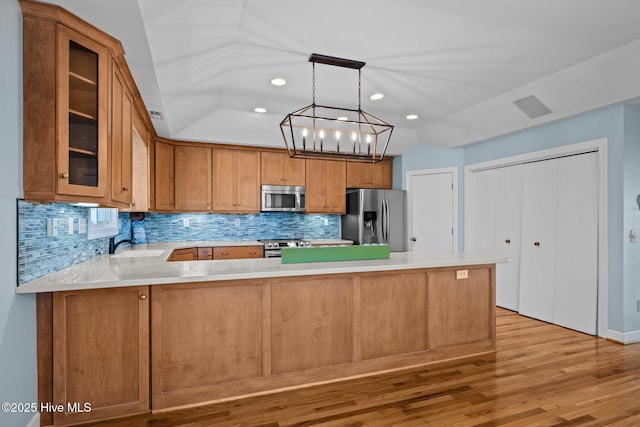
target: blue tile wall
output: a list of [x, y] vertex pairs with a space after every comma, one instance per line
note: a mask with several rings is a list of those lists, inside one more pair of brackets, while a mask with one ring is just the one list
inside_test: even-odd
[[[340, 215], [322, 215], [287, 213], [231, 214], [170, 214], [148, 213], [145, 220], [145, 228], [149, 242], [170, 241], [241, 240], [254, 239], [297, 238], [315, 239], [326, 238], [338, 238], [340, 227]], [[189, 219], [189, 227], [183, 227], [183, 219]]]
[[[147, 213], [144, 221], [148, 242], [179, 241], [244, 240], [283, 238], [300, 238], [315, 239], [340, 237], [340, 215], [320, 215], [288, 213], [232, 214], [167, 214]], [[86, 234], [78, 234], [79, 218], [88, 218], [89, 209], [62, 203], [40, 204], [18, 200], [18, 285], [93, 258], [108, 251], [108, 237], [88, 240]], [[131, 223], [128, 213], [120, 213], [120, 232], [116, 240], [131, 239]], [[61, 218], [57, 237], [46, 237], [46, 221], [50, 218]], [[68, 217], [74, 218], [74, 235], [68, 235]], [[189, 227], [184, 227], [183, 219], [189, 219]]]
[[[86, 233], [78, 235], [79, 218], [84, 218], [88, 221], [88, 209], [61, 203], [39, 204], [18, 200], [17, 206], [18, 212], [18, 282], [21, 284], [93, 258], [108, 251], [108, 237], [88, 240]], [[129, 213], [120, 213], [120, 228], [117, 240], [131, 238]], [[50, 218], [60, 218], [58, 233], [57, 237], [46, 237], [46, 220]], [[68, 217], [74, 218], [74, 235], [68, 235]]]

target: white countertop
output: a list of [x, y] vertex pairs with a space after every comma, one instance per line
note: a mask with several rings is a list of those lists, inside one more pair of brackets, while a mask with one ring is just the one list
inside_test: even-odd
[[248, 246], [261, 243], [255, 241], [232, 242], [190, 242], [152, 243], [119, 249], [115, 255], [104, 255], [21, 285], [16, 288], [16, 293], [34, 293], [161, 284], [250, 279], [358, 272], [389, 271], [410, 269], [502, 263], [510, 261], [508, 257], [492, 255], [457, 252], [411, 252], [391, 253], [390, 259], [290, 264], [281, 264], [281, 258], [268, 258], [227, 260], [165, 262], [172, 250], [178, 248], [212, 246], [227, 246]]

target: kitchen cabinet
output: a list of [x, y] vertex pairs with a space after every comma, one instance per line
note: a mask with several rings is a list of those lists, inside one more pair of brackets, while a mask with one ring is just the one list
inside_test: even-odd
[[[112, 289], [59, 292], [53, 293], [53, 404], [62, 406], [65, 411], [53, 413], [53, 425], [63, 425], [147, 412], [150, 408], [149, 361], [149, 286], [140, 286]], [[67, 403], [77, 403], [76, 411]], [[84, 405], [90, 404], [90, 412]]]
[[186, 212], [211, 211], [212, 201], [212, 161], [211, 148], [199, 146], [185, 146], [179, 145], [174, 147], [174, 159], [175, 163], [174, 167], [175, 173], [174, 177], [175, 187], [175, 210]]
[[344, 214], [346, 211], [346, 161], [306, 159], [307, 213], [325, 213]]
[[211, 247], [200, 247], [198, 248], [197, 249], [197, 260], [212, 260], [213, 258], [213, 248]]
[[225, 213], [255, 213], [260, 212], [260, 152], [247, 150], [223, 149], [213, 148], [213, 211]]
[[306, 181], [305, 170], [306, 163], [304, 159], [291, 158], [288, 153], [272, 152], [261, 152], [261, 185], [276, 185], [305, 186]]
[[199, 259], [199, 252], [198, 248], [184, 248], [178, 249], [173, 250], [167, 261], [193, 261]]
[[155, 179], [155, 209], [158, 211], [173, 211], [175, 206], [175, 186], [174, 182], [175, 172], [175, 156], [174, 145], [156, 140], [154, 149], [155, 159], [154, 171]]
[[347, 174], [347, 188], [363, 188], [392, 189], [392, 169], [393, 161], [389, 158], [376, 163], [354, 162], [346, 162]]
[[150, 160], [149, 156], [150, 134], [143, 122], [139, 114], [134, 110], [133, 142], [132, 147], [132, 167], [133, 171], [132, 178], [132, 198], [130, 210], [136, 212], [147, 212], [151, 206], [150, 195]]
[[111, 200], [117, 204], [123, 204], [127, 209], [132, 202], [133, 187], [132, 183], [133, 135], [133, 100], [121, 73], [114, 64], [112, 76], [111, 127]]
[[219, 247], [213, 248], [213, 260], [234, 259], [257, 258], [264, 258], [264, 245], [258, 246], [243, 246], [223, 247]]
[[59, 22], [58, 7], [28, 2], [22, 2], [24, 47], [23, 56], [24, 78], [24, 134], [23, 142], [24, 164], [23, 176], [25, 200], [60, 201], [75, 201], [105, 202], [109, 192], [108, 149], [109, 83], [111, 56], [107, 46], [87, 36], [85, 27], [77, 31]]

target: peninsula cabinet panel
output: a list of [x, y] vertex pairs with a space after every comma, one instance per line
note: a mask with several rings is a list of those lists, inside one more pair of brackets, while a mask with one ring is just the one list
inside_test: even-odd
[[194, 212], [211, 210], [212, 182], [212, 166], [211, 149], [206, 147], [190, 146], [175, 146], [175, 207], [176, 211]]
[[427, 350], [427, 277], [425, 273], [401, 274], [363, 277], [360, 281], [360, 334], [361, 355], [362, 359], [372, 359]]
[[175, 158], [174, 145], [156, 141], [154, 150], [155, 158], [154, 172], [155, 178], [155, 209], [158, 211], [173, 211], [175, 206], [175, 191], [174, 183], [175, 171], [174, 173]]
[[[60, 425], [145, 412], [149, 411], [149, 313], [148, 286], [115, 289], [57, 292], [53, 296], [53, 403], [64, 407], [66, 412], [54, 413], [54, 425]], [[70, 410], [68, 403], [80, 402], [79, 410], [88, 409], [83, 406], [86, 402], [91, 405], [90, 411], [83, 412]]]
[[307, 213], [327, 213], [344, 214], [346, 211], [346, 161], [341, 161], [306, 159]]
[[213, 260], [236, 259], [259, 258], [264, 258], [264, 245], [260, 246], [245, 246], [223, 247], [219, 247], [213, 248]]
[[289, 281], [285, 283], [272, 283], [271, 289], [271, 374], [278, 374], [348, 363], [353, 360], [353, 287], [351, 278], [328, 277], [327, 279]]
[[258, 284], [224, 286], [218, 283], [201, 283], [176, 286], [157, 286], [152, 289], [152, 323], [154, 331], [152, 339], [153, 369], [153, 394], [154, 410], [177, 404], [192, 403], [210, 400], [208, 393], [218, 385], [262, 376], [262, 287]]
[[306, 182], [305, 171], [305, 160], [301, 159], [291, 158], [288, 153], [266, 152], [261, 152], [261, 184], [266, 185], [278, 185], [305, 186]]
[[[486, 341], [495, 342], [495, 266], [464, 268], [428, 272], [428, 327], [429, 349], [437, 349], [443, 347]], [[468, 278], [458, 278], [466, 274]]]

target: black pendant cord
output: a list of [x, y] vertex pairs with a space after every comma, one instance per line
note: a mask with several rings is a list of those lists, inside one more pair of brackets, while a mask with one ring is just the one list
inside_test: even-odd
[[362, 110], [361, 109], [361, 69], [358, 69], [358, 111]]

